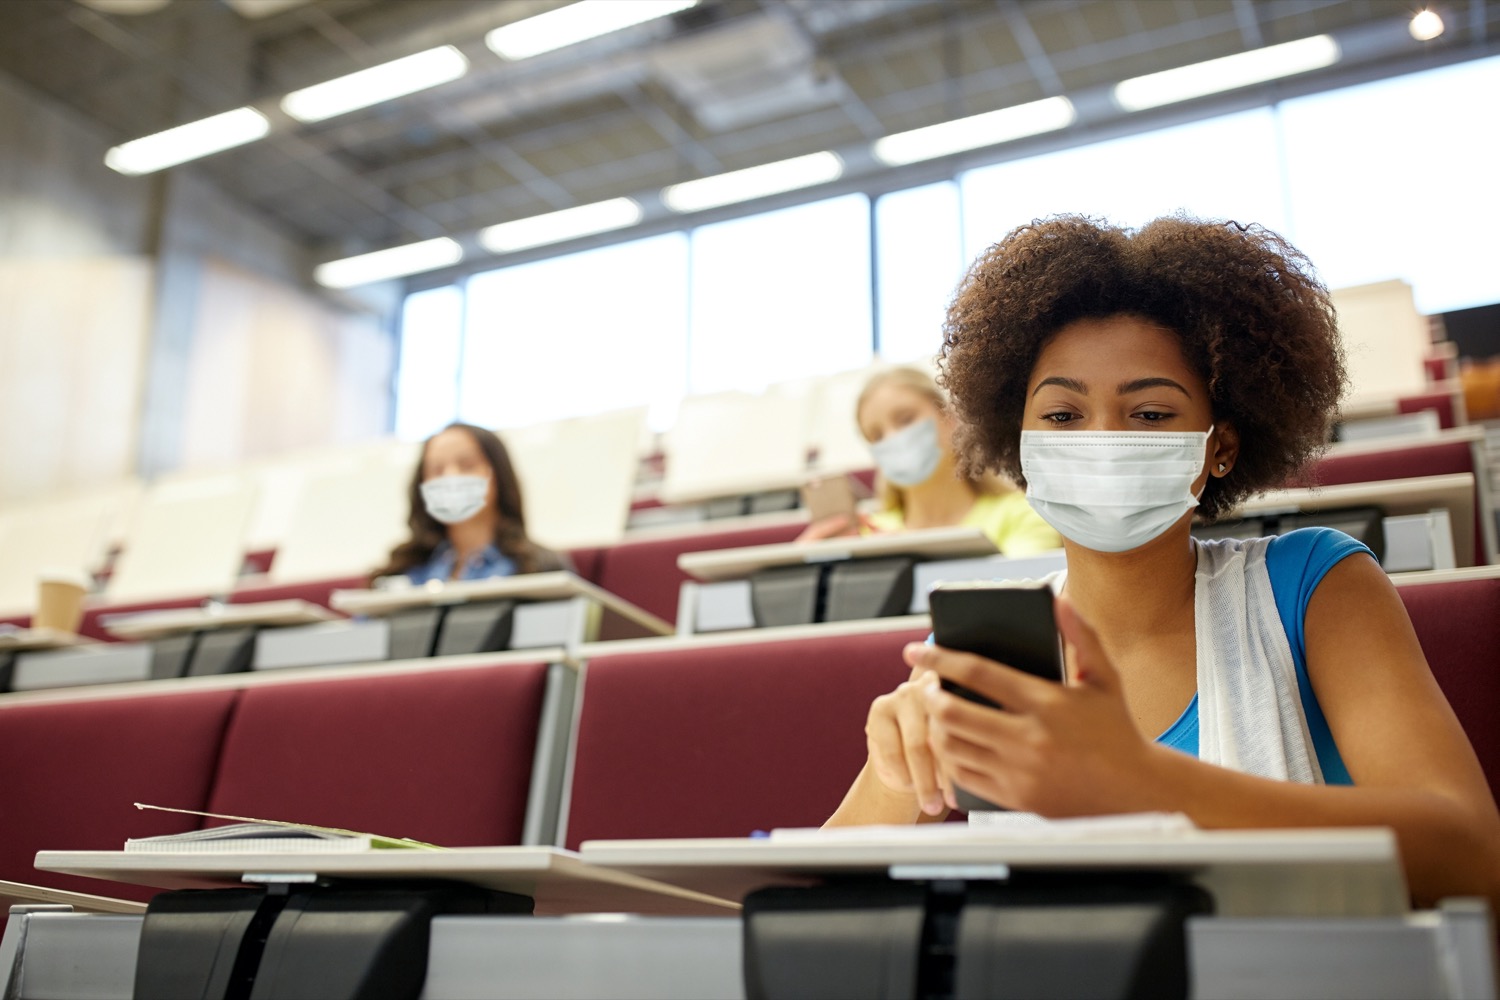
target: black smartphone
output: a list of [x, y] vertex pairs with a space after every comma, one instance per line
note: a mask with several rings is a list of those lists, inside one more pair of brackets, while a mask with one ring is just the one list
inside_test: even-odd
[[[939, 584], [928, 593], [934, 641], [938, 646], [973, 653], [1048, 680], [1062, 682], [1064, 675], [1063, 649], [1054, 614], [1054, 596], [1048, 583], [1035, 581], [974, 582]], [[955, 798], [961, 810], [998, 810], [1003, 808], [955, 786]], [[991, 699], [944, 678], [943, 688], [977, 703], [994, 708], [1002, 707]]]

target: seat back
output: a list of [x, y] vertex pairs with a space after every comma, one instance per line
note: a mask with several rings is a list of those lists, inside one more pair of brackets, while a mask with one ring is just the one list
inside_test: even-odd
[[[675, 621], [681, 584], [689, 578], [677, 567], [677, 559], [682, 553], [791, 542], [807, 525], [803, 522], [785, 522], [756, 528], [738, 527], [716, 532], [696, 532], [629, 540], [602, 550], [598, 561], [595, 581], [604, 589], [670, 622]], [[602, 638], [621, 637], [609, 635]]]
[[1304, 478], [1290, 485], [1299, 486], [1322, 486], [1372, 482], [1463, 473], [1475, 475], [1474, 530], [1474, 565], [1488, 564], [1483, 519], [1486, 515], [1483, 500], [1485, 493], [1479, 481], [1489, 473], [1480, 467], [1472, 442], [1468, 440], [1446, 440], [1428, 443], [1418, 443], [1376, 451], [1361, 450], [1342, 454], [1331, 454], [1318, 461]]
[[232, 690], [33, 704], [10, 704], [0, 707], [0, 760], [4, 760], [4, 835], [0, 837], [0, 879], [105, 895], [147, 899], [158, 890], [36, 871], [32, 864], [38, 850], [120, 850], [126, 839], [184, 831], [198, 826], [195, 818], [133, 808], [133, 802], [198, 810], [206, 809], [220, 744], [238, 694]]
[[1500, 622], [1500, 577], [1479, 578], [1398, 586], [1398, 591], [1405, 605], [1431, 669], [1469, 737], [1495, 795], [1500, 798], [1500, 730], [1495, 725], [1500, 716]]
[[213, 812], [324, 825], [416, 839], [447, 846], [520, 844], [548, 665], [536, 662], [259, 686], [246, 689], [226, 738], [209, 802]]
[[333, 591], [343, 589], [362, 589], [368, 586], [368, 577], [361, 575], [354, 575], [286, 584], [262, 584], [250, 587], [238, 587], [229, 597], [229, 604], [250, 604], [273, 601], [299, 599], [327, 608], [331, 607], [330, 602]]
[[566, 829], [566, 845], [574, 848], [587, 839], [744, 836], [759, 828], [820, 825], [833, 811], [866, 759], [863, 725], [872, 699], [900, 684], [910, 674], [899, 656], [902, 644], [925, 636], [925, 630], [908, 630], [742, 644], [691, 644], [663, 651], [625, 652], [591, 658], [585, 667]]

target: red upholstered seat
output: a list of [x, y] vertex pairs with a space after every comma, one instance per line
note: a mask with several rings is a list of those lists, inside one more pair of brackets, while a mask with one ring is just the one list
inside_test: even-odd
[[499, 664], [489, 667], [260, 686], [246, 689], [226, 736], [210, 801], [210, 811], [349, 828], [455, 846], [518, 844], [521, 837], [546, 673], [546, 663]]
[[1500, 578], [1401, 586], [1397, 587], [1433, 672], [1463, 726], [1483, 766], [1493, 792], [1500, 797], [1500, 661]]
[[641, 540], [626, 541], [603, 550], [600, 556], [595, 582], [606, 590], [670, 622], [675, 621], [681, 583], [689, 578], [677, 568], [677, 557], [683, 553], [716, 550], [787, 542], [796, 538], [806, 526], [801, 521], [756, 528], [741, 528], [709, 533], [702, 532]]
[[78, 631], [81, 636], [103, 641], [119, 641], [117, 637], [105, 629], [101, 619], [113, 615], [150, 611], [197, 607], [207, 599], [207, 595], [197, 597], [188, 597], [119, 604], [90, 606], [85, 609]]
[[1457, 401], [1459, 397], [1453, 393], [1432, 393], [1403, 398], [1397, 401], [1398, 412], [1402, 414], [1410, 414], [1428, 410], [1434, 410], [1438, 416], [1440, 429], [1449, 429], [1458, 426], [1459, 422]]
[[365, 589], [369, 584], [368, 578], [364, 576], [352, 576], [287, 584], [264, 585], [238, 588], [230, 595], [229, 602], [235, 604], [246, 604], [279, 600], [300, 599], [328, 608], [330, 597], [335, 589]]
[[906, 631], [607, 655], [591, 659], [585, 668], [566, 836], [569, 848], [591, 839], [717, 836], [746, 836], [756, 829], [819, 825], [834, 810], [866, 758], [863, 725], [871, 701], [909, 676], [899, 654], [903, 643], [925, 637], [925, 630]]
[[1481, 518], [1485, 516], [1479, 490], [1479, 479], [1488, 471], [1477, 467], [1472, 442], [1460, 440], [1425, 444], [1414, 444], [1379, 451], [1329, 455], [1315, 464], [1308, 474], [1289, 485], [1298, 486], [1336, 485], [1465, 473], [1475, 474], [1476, 482], [1474, 504], [1474, 563], [1479, 566], [1487, 563]]
[[573, 548], [567, 552], [567, 557], [572, 564], [573, 570], [578, 576], [591, 582], [597, 582], [597, 579], [604, 547]]
[[32, 863], [38, 850], [119, 850], [127, 838], [150, 836], [196, 828], [194, 818], [134, 809], [133, 802], [200, 810], [206, 808], [218, 750], [238, 692], [214, 691], [184, 694], [0, 706], [0, 759], [5, 761], [0, 797], [4, 804], [3, 834], [0, 838], [0, 879], [107, 895], [147, 899], [158, 890], [35, 871]]

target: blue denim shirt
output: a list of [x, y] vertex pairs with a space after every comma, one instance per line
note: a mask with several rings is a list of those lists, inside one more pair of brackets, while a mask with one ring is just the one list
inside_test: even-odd
[[515, 575], [517, 567], [511, 559], [503, 554], [492, 544], [485, 547], [470, 558], [455, 577], [453, 572], [456, 554], [451, 544], [444, 540], [433, 552], [427, 563], [408, 570], [406, 575], [412, 583], [420, 585], [433, 580], [446, 581], [451, 579], [466, 580], [475, 580]]

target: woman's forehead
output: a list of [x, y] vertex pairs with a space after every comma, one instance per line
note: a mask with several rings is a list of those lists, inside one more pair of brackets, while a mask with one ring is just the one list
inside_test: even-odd
[[450, 428], [439, 433], [428, 442], [424, 457], [430, 459], [441, 457], [464, 457], [478, 454], [480, 450], [477, 443], [469, 433], [457, 428]]
[[1179, 337], [1169, 329], [1133, 315], [1079, 320], [1065, 326], [1047, 340], [1039, 354], [1028, 381], [1032, 387], [1044, 379], [1061, 377], [1088, 384], [1096, 383], [1113, 385], [1143, 378], [1166, 377], [1178, 381], [1189, 380], [1201, 384], [1201, 380], [1183, 354]]

